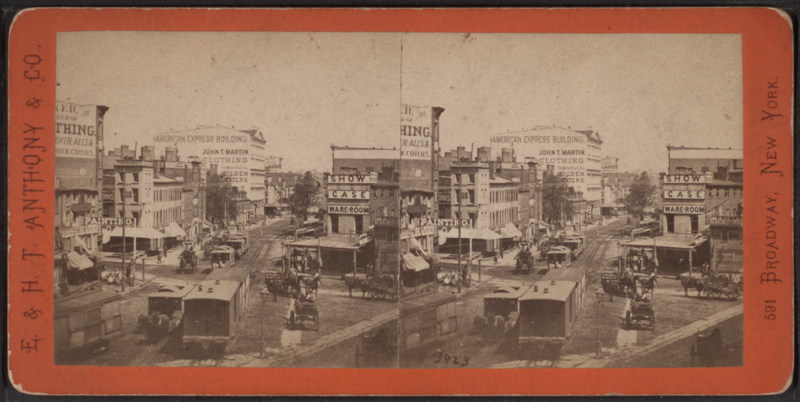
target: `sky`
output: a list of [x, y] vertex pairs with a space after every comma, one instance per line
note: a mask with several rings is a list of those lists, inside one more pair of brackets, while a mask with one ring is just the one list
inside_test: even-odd
[[546, 126], [597, 130], [603, 142], [602, 154], [619, 157], [620, 171], [666, 171], [667, 163], [666, 145], [743, 149], [743, 129], [741, 36], [732, 34], [540, 34], [346, 33], [298, 33], [120, 32], [60, 32], [57, 37], [57, 99], [82, 104], [98, 104], [110, 107], [105, 117], [105, 148], [152, 144], [153, 134], [208, 125], [220, 125], [239, 129], [260, 128], [267, 141], [267, 154], [283, 157], [284, 170], [331, 170], [331, 145], [363, 147], [398, 147], [401, 104], [444, 107], [440, 122], [441, 149], [489, 146], [489, 135]]

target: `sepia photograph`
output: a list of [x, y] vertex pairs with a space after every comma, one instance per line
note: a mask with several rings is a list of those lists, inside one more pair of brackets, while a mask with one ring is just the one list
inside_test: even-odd
[[740, 367], [744, 365], [744, 213], [744, 124], [743, 43], [741, 34], [599, 34], [352, 32], [221, 32], [59, 31], [55, 43], [55, 177], [53, 289], [53, 358], [57, 366], [374, 368], [452, 369]]

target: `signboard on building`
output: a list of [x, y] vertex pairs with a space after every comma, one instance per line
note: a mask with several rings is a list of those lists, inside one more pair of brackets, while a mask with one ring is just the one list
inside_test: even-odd
[[462, 220], [454, 219], [442, 219], [437, 218], [433, 219], [421, 219], [421, 225], [430, 225], [438, 227], [472, 227], [472, 219], [460, 219]]
[[417, 237], [426, 236], [432, 235], [436, 233], [436, 226], [420, 226], [422, 227], [417, 227], [413, 229], [402, 229], [400, 232], [400, 239], [403, 240], [413, 237]]
[[742, 227], [743, 223], [743, 220], [741, 216], [709, 216], [709, 225], [718, 225], [733, 226]]
[[56, 100], [55, 129], [55, 142], [56, 157], [69, 158], [90, 159], [94, 162], [97, 152], [96, 134], [97, 122], [96, 105], [80, 105]]
[[451, 201], [451, 196], [450, 191], [446, 190], [439, 190], [438, 193], [438, 202], [443, 203], [448, 203], [448, 205]]
[[[552, 166], [556, 174], [577, 191], [582, 193], [587, 200], [599, 200], [600, 192], [589, 192], [588, 188], [600, 188], [601, 152], [599, 138], [593, 143], [589, 143], [589, 138], [594, 136], [587, 131], [577, 131], [555, 127], [548, 127], [513, 133], [496, 134], [490, 136], [490, 140], [493, 156], [501, 156], [504, 148], [512, 148], [517, 158], [535, 157], [539, 164], [539, 171], [543, 171]], [[593, 171], [592, 175], [587, 175], [587, 169]]]
[[705, 205], [663, 205], [663, 213], [668, 214], [700, 215], [705, 214]]
[[373, 225], [377, 227], [397, 227], [399, 222], [397, 217], [393, 216], [375, 216], [373, 220]]
[[432, 158], [432, 107], [418, 107], [407, 105], [402, 105], [400, 138], [401, 140], [401, 159], [422, 160], [430, 161]]
[[368, 215], [370, 211], [369, 210], [369, 206], [348, 206], [332, 205], [328, 205], [327, 209], [329, 214], [341, 214], [364, 215]]
[[665, 190], [663, 193], [663, 199], [696, 199], [700, 200], [705, 199], [705, 190], [686, 190], [683, 189], [679, 190]]
[[[252, 139], [250, 133], [225, 127], [206, 127], [193, 130], [154, 134], [153, 142], [157, 148], [173, 147], [177, 148], [179, 157], [183, 160], [193, 156], [199, 158], [204, 168], [208, 169], [213, 165], [218, 173], [227, 182], [241, 191], [250, 191], [250, 183], [251, 169], [263, 169], [263, 148], [251, 146], [252, 140], [261, 134], [256, 133]], [[263, 177], [259, 176], [263, 186]]]
[[275, 156], [270, 156], [265, 158], [265, 164], [266, 172], [278, 172], [282, 171], [282, 160], [283, 158]]
[[105, 201], [111, 201], [113, 202], [115, 200], [114, 195], [114, 193], [110, 191], [105, 191], [104, 189], [102, 196], [102, 200]]
[[705, 179], [705, 175], [701, 174], [668, 174], [662, 176], [663, 183], [667, 184], [670, 183], [693, 184], [701, 184], [706, 183]]
[[602, 158], [601, 165], [601, 171], [605, 173], [612, 173], [618, 171], [618, 164], [619, 158], [611, 156], [606, 156]]
[[[106, 217], [102, 218], [92, 217], [87, 219], [87, 224], [92, 225], [115, 226], [123, 226], [123, 218], [115, 217]], [[136, 218], [124, 218], [124, 225], [130, 227], [137, 227], [138, 223]]]
[[55, 113], [55, 167], [57, 187], [69, 189], [92, 189], [97, 187], [96, 179], [97, 175], [97, 135], [97, 105], [81, 105], [56, 100]]
[[328, 175], [328, 183], [333, 184], [368, 184], [377, 182], [377, 172], [375, 175], [345, 174], [336, 174]]
[[82, 235], [99, 233], [100, 229], [100, 225], [82, 225], [77, 227], [67, 228], [60, 228], [59, 231], [61, 237], [66, 238], [71, 237], [77, 235]]
[[366, 200], [370, 199], [371, 192], [368, 190], [328, 190], [328, 199], [357, 199]]

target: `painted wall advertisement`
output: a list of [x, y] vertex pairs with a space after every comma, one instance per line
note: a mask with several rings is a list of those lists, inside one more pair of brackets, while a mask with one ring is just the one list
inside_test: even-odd
[[528, 157], [535, 157], [540, 164], [542, 170], [549, 165], [553, 165], [557, 174], [565, 180], [570, 186], [574, 186], [582, 191], [588, 182], [586, 176], [587, 150], [587, 138], [584, 134], [570, 130], [555, 128], [550, 129], [532, 130], [523, 132], [491, 135], [490, 140], [493, 154], [499, 155], [503, 148], [513, 148], [518, 159]]
[[93, 105], [80, 105], [67, 102], [56, 101], [55, 114], [55, 121], [56, 187], [70, 189], [91, 189], [96, 188], [97, 164], [97, 107]]
[[432, 160], [432, 107], [418, 107], [407, 105], [402, 105], [401, 124], [400, 139], [401, 137], [401, 159], [424, 160]]
[[248, 133], [224, 127], [211, 127], [194, 130], [154, 134], [154, 143], [160, 152], [166, 147], [177, 147], [180, 160], [185, 161], [191, 156], [200, 158], [204, 168], [210, 168], [211, 165], [215, 165], [218, 173], [233, 186], [243, 189], [249, 189], [251, 138]]

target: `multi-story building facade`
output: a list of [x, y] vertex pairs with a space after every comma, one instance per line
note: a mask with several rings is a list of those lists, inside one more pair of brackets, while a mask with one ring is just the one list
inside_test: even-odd
[[492, 150], [497, 157], [503, 158], [503, 152], [513, 152], [508, 147], [513, 146], [513, 151], [517, 157], [528, 158], [535, 157], [541, 166], [553, 166], [556, 174], [567, 182], [569, 186], [573, 188], [573, 193], [581, 193], [586, 201], [586, 210], [583, 217], [573, 218], [577, 221], [589, 221], [599, 216], [602, 196], [601, 176], [602, 168], [602, 162], [601, 155], [603, 142], [596, 130], [576, 130], [553, 126], [539, 126], [532, 129], [516, 132], [491, 135], [490, 139]]
[[628, 196], [631, 186], [636, 175], [632, 173], [624, 172], [625, 173], [615, 172], [602, 173], [602, 215], [609, 215], [624, 208], [622, 201]]
[[266, 192], [265, 161], [265, 147], [266, 141], [259, 129], [240, 130], [221, 126], [201, 126], [194, 129], [158, 133], [154, 135], [155, 151], [173, 146], [183, 157], [198, 157], [204, 170], [215, 171], [235, 188], [236, 194], [237, 216], [231, 219], [235, 225], [244, 226], [248, 224], [260, 222], [264, 217]]

